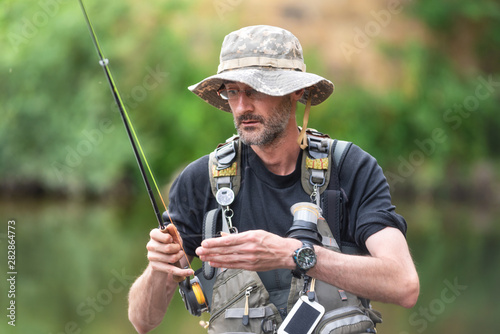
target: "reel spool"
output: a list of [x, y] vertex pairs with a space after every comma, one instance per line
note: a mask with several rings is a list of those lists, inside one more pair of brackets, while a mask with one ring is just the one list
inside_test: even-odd
[[183, 281], [179, 283], [179, 291], [184, 302], [186, 308], [192, 315], [199, 316], [204, 312], [208, 311], [208, 304], [202, 289], [201, 282], [195, 275], [192, 279], [188, 277]]

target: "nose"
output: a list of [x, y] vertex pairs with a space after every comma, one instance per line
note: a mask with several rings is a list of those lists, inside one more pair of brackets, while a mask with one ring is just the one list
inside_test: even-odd
[[253, 110], [253, 104], [252, 99], [247, 96], [244, 91], [240, 91], [237, 99], [231, 100], [230, 99], [229, 104], [234, 115], [235, 114], [241, 114]]

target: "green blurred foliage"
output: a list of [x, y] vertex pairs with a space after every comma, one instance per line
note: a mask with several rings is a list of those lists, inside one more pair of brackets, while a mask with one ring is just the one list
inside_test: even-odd
[[[401, 45], [379, 45], [380, 51], [400, 72], [397, 85], [382, 92], [360, 87], [354, 80], [337, 83], [335, 95], [326, 103], [314, 108], [309, 125], [337, 137], [354, 141], [377, 158], [382, 166], [396, 177], [396, 184], [417, 177], [416, 184], [423, 182], [432, 187], [447, 176], [449, 168], [458, 164], [466, 170], [477, 161], [499, 162], [500, 116], [496, 111], [500, 97], [498, 56], [500, 51], [500, 5], [495, 1], [450, 1], [434, 2], [429, 0], [410, 3], [404, 12], [419, 19], [435, 37], [435, 41], [427, 43], [408, 40]], [[54, 190], [77, 196], [88, 193], [102, 195], [114, 190], [142, 191], [141, 180], [120, 118], [101, 69], [81, 12], [76, 2], [48, 0], [35, 4], [5, 0], [2, 5], [0, 33], [4, 47], [0, 55], [0, 96], [3, 119], [0, 125], [0, 176], [5, 189], [32, 183], [45, 190]], [[88, 1], [87, 8], [104, 53], [110, 60], [110, 68], [152, 168], [161, 184], [166, 183], [185, 164], [205, 154], [234, 132], [231, 116], [214, 109], [188, 91], [186, 87], [214, 73], [223, 36], [238, 27], [237, 14], [227, 20], [199, 15], [207, 4], [201, 1], [174, 1], [158, 0], [146, 2], [130, 1], [100, 3]], [[453, 41], [458, 41], [465, 30], [471, 37], [470, 51], [477, 63], [474, 68], [461, 68], [454, 60]], [[420, 172], [404, 176], [400, 169], [405, 160], [411, 164], [412, 154], [423, 149], [418, 144], [432, 140], [435, 129], [441, 129], [440, 142], [433, 146], [432, 153], [424, 152], [424, 161], [413, 164]], [[324, 70], [314, 51], [306, 49], [310, 71], [335, 78], [335, 74]], [[487, 98], [474, 100], [478, 87], [490, 79], [497, 85], [488, 91]]]
[[[50, 2], [53, 7], [30, 6], [26, 3], [6, 1], [0, 33], [6, 47], [0, 55], [0, 72], [5, 79], [0, 84], [3, 120], [0, 126], [0, 139], [4, 144], [0, 154], [0, 173], [4, 183], [16, 185], [33, 182], [49, 189], [58, 190], [77, 195], [85, 192], [104, 193], [122, 181], [133, 178], [133, 185], [142, 182], [136, 170], [136, 163], [116, 106], [100, 66], [80, 9], [76, 2]], [[192, 32], [180, 30], [175, 24], [194, 2], [156, 1], [149, 5], [130, 2], [88, 3], [87, 8], [105, 56], [110, 59], [110, 68], [145, 152], [158, 178], [165, 180], [182, 165], [213, 148], [212, 140], [220, 141], [231, 134], [231, 119], [224, 122], [213, 117], [216, 113], [189, 92], [186, 87], [200, 79], [201, 67], [188, 39], [193, 37]], [[220, 133], [212, 130], [228, 128]]]

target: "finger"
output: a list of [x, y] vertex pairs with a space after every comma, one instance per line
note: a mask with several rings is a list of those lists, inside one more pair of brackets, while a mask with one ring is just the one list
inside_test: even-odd
[[168, 233], [173, 239], [173, 243], [174, 242], [182, 246], [183, 242], [182, 243], [182, 239], [175, 225], [171, 223], [167, 225], [166, 229], [160, 230], [164, 233]]
[[202, 247], [207, 248], [224, 247], [235, 246], [240, 245], [245, 243], [247, 238], [248, 232], [244, 232], [237, 234], [228, 234], [222, 232], [220, 237], [207, 239], [202, 242]]
[[201, 255], [200, 260], [208, 262], [214, 262], [225, 265], [238, 264], [255, 264], [262, 260], [258, 255], [248, 254], [234, 254], [223, 255], [219, 254], [211, 255]]
[[178, 253], [181, 249], [180, 245], [173, 243], [169, 243], [167, 244], [158, 242], [158, 241], [152, 239], [148, 242], [146, 246], [147, 250], [151, 252], [155, 252], [167, 254], [173, 254]]
[[172, 236], [168, 233], [162, 233], [160, 229], [159, 228], [155, 228], [150, 231], [150, 238], [158, 242], [168, 244], [172, 243], [174, 240]]
[[169, 264], [173, 264], [178, 263], [181, 258], [183, 257], [183, 253], [182, 252], [170, 253], [163, 253], [155, 251], [148, 251], [147, 257], [150, 262], [161, 262]]
[[[178, 232], [176, 227], [172, 223], [168, 225], [166, 225], [168, 226], [160, 231], [164, 233], [168, 234], [173, 238], [173, 242], [181, 248], [182, 248], [182, 240]], [[173, 279], [177, 282], [181, 282], [184, 278], [184, 277], [176, 275], [173, 275]], [[179, 260], [175, 262], [174, 261], [173, 265], [179, 268], [183, 268], [182, 267], [179, 261]]]
[[179, 278], [184, 278], [189, 276], [194, 275], [194, 274], [193, 270], [189, 268], [185, 269], [182, 269], [173, 265], [163, 262], [150, 262], [150, 264], [153, 270], [163, 272]]

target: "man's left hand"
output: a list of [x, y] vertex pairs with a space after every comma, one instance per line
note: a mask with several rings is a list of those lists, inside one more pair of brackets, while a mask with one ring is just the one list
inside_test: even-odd
[[295, 250], [301, 247], [302, 243], [296, 239], [284, 238], [266, 231], [260, 230], [253, 230], [235, 234], [225, 234], [221, 237], [208, 239], [203, 241], [200, 247], [197, 248], [196, 253], [202, 261], [208, 261], [212, 267], [239, 269], [243, 269], [253, 271], [264, 271], [281, 268], [290, 269], [296, 268], [292, 256]]

